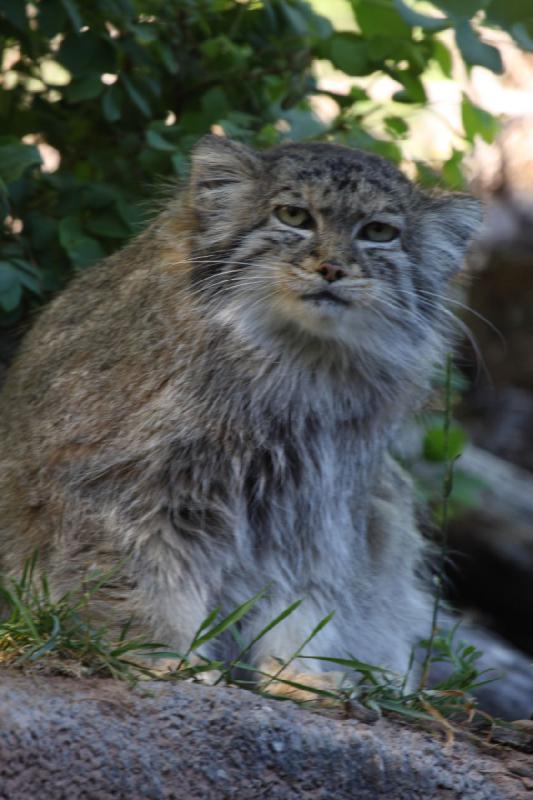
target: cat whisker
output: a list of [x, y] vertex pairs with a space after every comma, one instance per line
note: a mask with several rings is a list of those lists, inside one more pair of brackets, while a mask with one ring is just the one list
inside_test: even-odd
[[243, 288], [263, 287], [268, 286], [263, 277], [251, 276], [247, 278], [237, 280], [221, 278], [217, 281], [208, 282], [194, 289], [188, 289], [188, 296], [190, 296], [210, 302], [219, 295], [223, 295], [226, 288], [231, 288], [236, 291]]
[[488, 326], [490, 330], [498, 336], [502, 344], [506, 345], [505, 338], [502, 333], [493, 323], [480, 313], [467, 304], [450, 297], [433, 292], [423, 290], [419, 290], [419, 294], [442, 301], [444, 305], [452, 305], [464, 310], [475, 317]]
[[[476, 370], [481, 369], [490, 381], [490, 372], [481, 351], [479, 344], [471, 330], [464, 320], [461, 319], [449, 309], [440, 304], [434, 303], [428, 303], [429, 307], [434, 309], [445, 316], [448, 321], [457, 327], [469, 342], [475, 357]], [[422, 315], [414, 309], [409, 309], [408, 312], [417, 322], [424, 323], [425, 321]], [[388, 307], [401, 313], [406, 313], [406, 309], [393, 302], [387, 302]], [[416, 293], [408, 290], [396, 290], [408, 295], [415, 301], [417, 297]], [[429, 299], [432, 299], [431, 293], [427, 293]], [[441, 296], [445, 300], [449, 300], [445, 296]]]

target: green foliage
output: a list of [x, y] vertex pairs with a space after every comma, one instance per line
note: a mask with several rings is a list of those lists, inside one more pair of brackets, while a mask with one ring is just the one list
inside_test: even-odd
[[[478, 688], [493, 679], [486, 676], [492, 674], [492, 670], [480, 670], [477, 663], [483, 654], [473, 645], [461, 640], [456, 640], [459, 623], [453, 628], [449, 630], [440, 630], [431, 643], [431, 663], [447, 663], [450, 668], [449, 674], [438, 684], [433, 688], [438, 691], [461, 691], [472, 692], [474, 688]], [[430, 645], [429, 639], [419, 643], [422, 648], [427, 649]]]
[[446, 368], [435, 368], [433, 379], [433, 387], [441, 396], [442, 410], [423, 414], [421, 421], [419, 436], [420, 448], [413, 454], [408, 466], [414, 474], [420, 499], [431, 507], [433, 514], [433, 521], [438, 526], [442, 525], [444, 508], [446, 504], [446, 515], [451, 519], [467, 509], [478, 505], [481, 493], [487, 488], [484, 482], [461, 469], [461, 456], [469, 442], [468, 435], [462, 424], [453, 418], [453, 410], [461, 395], [469, 386], [469, 382], [459, 370], [447, 362]]
[[[116, 572], [90, 575], [77, 590], [56, 598], [45, 576], [37, 577], [38, 553], [27, 561], [21, 578], [0, 580], [0, 600], [8, 611], [0, 621], [0, 666], [30, 667], [37, 663], [49, 670], [75, 676], [111, 676], [133, 684], [142, 678], [171, 681], [189, 679], [202, 680], [202, 673], [208, 673], [209, 681], [255, 689], [268, 696], [273, 683], [304, 691], [310, 699], [348, 710], [353, 701], [376, 711], [389, 710], [410, 718], [446, 717], [459, 722], [471, 717], [476, 707], [470, 692], [487, 681], [476, 665], [481, 653], [472, 646], [455, 640], [457, 628], [448, 633], [440, 631], [431, 641], [419, 643], [432, 662], [445, 662], [449, 667], [447, 677], [439, 684], [429, 689], [423, 686], [413, 691], [408, 689], [408, 675], [400, 676], [378, 666], [365, 663], [355, 658], [336, 658], [301, 654], [331, 619], [334, 613], [324, 616], [287, 661], [279, 661], [279, 667], [272, 674], [260, 672], [244, 660], [252, 646], [298, 609], [302, 601], [297, 600], [266, 625], [251, 642], [240, 642], [239, 624], [268, 592], [267, 587], [224, 616], [215, 608], [202, 622], [185, 653], [175, 653], [163, 644], [132, 638], [129, 634], [130, 624], [126, 625], [117, 640], [113, 640], [105, 626], [95, 627], [87, 617], [87, 604], [116, 577]], [[289, 671], [290, 679], [283, 674], [295, 659], [323, 662], [340, 675], [337, 688], [320, 688], [301, 683]], [[197, 651], [222, 635], [232, 635], [239, 646], [238, 654], [231, 662], [211, 661]], [[236, 669], [240, 675], [252, 675], [250, 679], [235, 677]], [[158, 668], [162, 658], [166, 661], [163, 668]]]
[[447, 432], [441, 425], [432, 425], [426, 429], [423, 446], [423, 455], [428, 461], [445, 462], [449, 459], [455, 459], [460, 456], [466, 443], [466, 435], [464, 429], [456, 424], [452, 424]]
[[[451, 54], [439, 32], [451, 28], [466, 64], [502, 71], [498, 50], [482, 41], [478, 26], [480, 12], [486, 24], [507, 29], [522, 48], [533, 50], [533, 8], [528, 0], [436, 0], [420, 4], [410, 0], [339, 0], [332, 5], [316, 0], [310, 6], [303, 0], [139, 0], [42, 0], [30, 5], [20, 0], [0, 0], [1, 51], [0, 100], [0, 322], [10, 323], [61, 287], [71, 274], [115, 250], [138, 229], [152, 203], [161, 176], [183, 177], [190, 148], [198, 137], [216, 126], [227, 134], [262, 148], [286, 139], [329, 138], [376, 151], [398, 162], [411, 128], [411, 110], [425, 106], [427, 74], [436, 67], [443, 76], [451, 76]], [[315, 114], [310, 98], [317, 92], [316, 63], [325, 63], [363, 81], [348, 94], [328, 92], [338, 108], [326, 122]], [[479, 135], [489, 141], [497, 129], [491, 116], [465, 98], [462, 111], [466, 142]], [[364, 79], [382, 73], [396, 80], [400, 88], [391, 103], [378, 104], [369, 98]], [[440, 176], [420, 165], [421, 179], [461, 185], [461, 150], [456, 150]], [[339, 4], [343, 7], [341, 30], [334, 27]]]
[[466, 96], [463, 96], [461, 109], [463, 126], [465, 135], [469, 142], [473, 142], [477, 135], [488, 142], [492, 141], [499, 129], [498, 121], [489, 113], [471, 102]]
[[[0, 210], [3, 226], [0, 248], [0, 304], [7, 322], [39, 296], [57, 290], [69, 275], [116, 249], [139, 228], [159, 176], [182, 175], [189, 150], [196, 139], [216, 124], [232, 135], [261, 147], [277, 142], [281, 135], [274, 125], [283, 118], [291, 130], [297, 126], [299, 137], [323, 131], [304, 100], [314, 85], [309, 69], [319, 43], [331, 34], [331, 25], [301, 2], [238, 3], [231, 0], [100, 0], [83, 4], [75, 0], [48, 0], [37, 4], [34, 16], [19, 0], [1, 0], [0, 22], [6, 35], [2, 43], [4, 64], [0, 100]], [[61, 160], [56, 172], [43, 167], [37, 143], [53, 146]]]
[[122, 633], [117, 642], [111, 643], [104, 627], [94, 627], [84, 619], [83, 612], [91, 598], [101, 590], [111, 576], [90, 576], [76, 594], [67, 593], [54, 600], [46, 576], [38, 579], [36, 575], [37, 557], [36, 553], [26, 564], [22, 575], [19, 579], [3, 580], [0, 584], [0, 602], [7, 610], [6, 618], [0, 619], [0, 664], [20, 666], [45, 660], [56, 669], [78, 674], [103, 674], [133, 681], [141, 672], [149, 672], [142, 667], [128, 661], [130, 657], [152, 655], [160, 653], [162, 645], [127, 638], [127, 627]]

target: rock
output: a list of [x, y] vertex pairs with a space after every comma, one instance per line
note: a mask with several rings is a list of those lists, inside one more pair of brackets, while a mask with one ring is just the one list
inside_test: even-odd
[[533, 631], [531, 623], [533, 604], [533, 473], [508, 462], [483, 449], [470, 445], [456, 464], [463, 474], [480, 482], [476, 506], [465, 511], [450, 523], [448, 534], [448, 544], [457, 568], [452, 573], [452, 599], [469, 608], [481, 608], [495, 630], [529, 655], [530, 693], [530, 707], [533, 712]]
[[292, 703], [268, 700], [242, 690], [186, 684], [149, 683], [135, 689], [108, 679], [75, 679], [21, 674], [2, 668], [0, 690], [0, 797], [12, 800], [45, 799], [56, 800], [196, 800], [255, 800], [262, 797], [271, 800], [381, 800], [430, 800], [434, 798], [481, 800], [516, 799], [530, 797], [526, 784], [531, 781], [527, 755], [505, 748], [475, 745], [461, 736], [445, 747], [443, 729], [420, 730], [395, 719], [380, 719], [373, 724], [351, 719], [336, 719], [301, 709]]

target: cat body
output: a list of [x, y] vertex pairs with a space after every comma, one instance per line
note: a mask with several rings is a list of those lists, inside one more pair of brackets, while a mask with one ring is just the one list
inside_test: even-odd
[[[416, 576], [424, 548], [415, 524], [411, 483], [387, 453], [401, 421], [424, 402], [433, 365], [442, 360], [449, 345], [448, 313], [441, 300], [480, 218], [476, 202], [464, 195], [425, 195], [384, 159], [335, 145], [286, 145], [260, 154], [223, 138], [205, 137], [193, 153], [190, 183], [141, 236], [119, 253], [76, 278], [41, 314], [8, 375], [0, 406], [0, 555], [3, 571], [15, 576], [37, 548], [40, 567], [56, 594], [78, 588], [90, 571], [120, 569], [92, 603], [90, 615], [116, 632], [132, 617], [135, 632], [184, 653], [203, 619], [216, 606], [227, 612], [267, 586], [267, 594], [242, 622], [241, 638], [246, 643], [288, 605], [301, 598], [301, 606], [255, 645], [246, 660], [260, 667], [271, 656], [288, 659], [325, 614], [336, 613], [305, 651], [318, 655], [356, 658], [404, 672], [413, 643], [430, 630], [430, 603]], [[209, 657], [228, 658], [236, 653], [230, 637], [204, 651]], [[320, 671], [325, 664], [309, 660], [305, 669]]]

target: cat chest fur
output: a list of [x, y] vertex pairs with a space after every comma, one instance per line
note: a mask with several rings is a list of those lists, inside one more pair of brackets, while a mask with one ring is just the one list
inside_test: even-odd
[[310, 580], [323, 559], [323, 548], [334, 535], [340, 565], [366, 552], [365, 536], [370, 484], [375, 470], [377, 432], [369, 442], [368, 427], [363, 431], [355, 419], [340, 421], [331, 417], [323, 422], [315, 414], [296, 419], [276, 419], [249, 431], [249, 435], [231, 434], [219, 438], [218, 447], [203, 439], [184, 447], [177, 447], [172, 454], [165, 478], [168, 518], [176, 536], [191, 548], [208, 545], [218, 551], [228, 570], [239, 564], [242, 569], [255, 571], [270, 560], [281, 558], [301, 587]]

